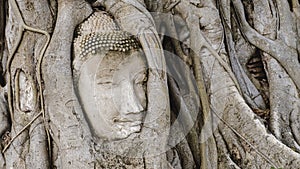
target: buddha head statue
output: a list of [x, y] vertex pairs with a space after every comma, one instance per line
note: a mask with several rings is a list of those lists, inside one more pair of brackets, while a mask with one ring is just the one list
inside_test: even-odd
[[138, 41], [132, 36], [127, 33], [120, 30], [107, 13], [103, 12], [95, 12], [92, 16], [79, 27], [79, 36], [75, 39], [74, 46], [74, 50], [73, 71], [76, 90], [85, 115], [92, 132], [98, 138], [110, 140], [117, 140], [126, 138], [135, 133], [140, 133], [147, 106], [146, 88], [147, 76], [147, 63], [144, 55], [141, 49], [139, 49]]
[[[166, 152], [170, 125], [170, 112], [169, 97], [167, 83], [166, 64], [161, 45], [155, 35], [153, 40], [153, 34], [142, 33], [133, 36], [126, 32], [121, 30], [109, 14], [103, 11], [95, 11], [91, 16], [78, 27], [78, 36], [74, 39], [72, 69], [75, 89], [87, 121], [93, 134], [100, 139], [96, 142], [103, 147], [99, 150], [111, 153], [137, 157], [147, 157], [146, 163], [158, 165], [158, 163], [165, 163], [166, 159], [165, 152]], [[139, 42], [135, 37], [141, 39], [149, 37], [148, 43], [153, 44], [149, 49], [144, 41]]]

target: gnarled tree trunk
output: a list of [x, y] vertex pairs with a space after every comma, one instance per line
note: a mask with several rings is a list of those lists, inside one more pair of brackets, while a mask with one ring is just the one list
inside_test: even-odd
[[[95, 11], [106, 9], [114, 18], [121, 29], [130, 33], [138, 38], [148, 60], [148, 64], [154, 71], [150, 71], [148, 91], [155, 91], [148, 95], [153, 114], [147, 116], [141, 138], [148, 141], [144, 146], [146, 157], [142, 161], [144, 168], [193, 168], [210, 169], [221, 168], [297, 168], [300, 164], [300, 92], [299, 22], [300, 8], [298, 0], [269, 0], [265, 1], [219, 0], [200, 1], [196, 0], [163, 0], [159, 1], [145, 0], [117, 0], [113, 1], [101, 0], [96, 1], [72, 0], [9, 0], [0, 2], [0, 45], [1, 71], [0, 82], [1, 87], [0, 106], [0, 129], [1, 141], [0, 168], [101, 168], [105, 155], [99, 153], [92, 133], [74, 89], [72, 70], [72, 44], [76, 33], [75, 28]], [[155, 109], [155, 100], [164, 98], [160, 93], [169, 94], [170, 99], [166, 98], [157, 107], [166, 105], [166, 113], [170, 102], [171, 113], [162, 114], [162, 119], [154, 117], [159, 109]], [[113, 160], [109, 166], [126, 166], [122, 160]], [[156, 89], [155, 85], [162, 86], [167, 82], [169, 88]], [[163, 152], [152, 156], [152, 152]]]

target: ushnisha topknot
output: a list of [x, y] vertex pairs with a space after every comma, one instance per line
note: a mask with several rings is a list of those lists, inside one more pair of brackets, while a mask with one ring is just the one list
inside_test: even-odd
[[121, 30], [114, 21], [112, 17], [105, 11], [95, 11], [88, 19], [78, 26], [77, 33], [78, 37], [75, 38], [74, 43], [74, 48], [76, 57], [84, 58], [89, 54], [95, 54], [102, 51], [117, 51], [124, 52], [128, 51], [132, 49], [137, 49], [140, 47], [139, 43], [136, 38], [132, 35], [128, 33]]

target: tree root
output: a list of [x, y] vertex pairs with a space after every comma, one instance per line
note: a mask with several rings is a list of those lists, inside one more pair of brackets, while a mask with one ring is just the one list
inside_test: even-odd
[[260, 49], [269, 54], [275, 59], [276, 59], [289, 75], [294, 82], [298, 89], [300, 90], [300, 65], [298, 59], [297, 50], [283, 42], [279, 39], [275, 40], [274, 41], [267, 38], [260, 34], [250, 26], [246, 20], [242, 2], [239, 0], [231, 0], [233, 4], [235, 12], [236, 12], [237, 16], [239, 22], [238, 23], [243, 34], [250, 43]]
[[17, 137], [29, 127], [38, 117], [42, 115], [42, 112], [41, 112], [38, 114], [26, 125], [12, 138], [11, 139], [5, 147], [3, 148], [2, 153], [6, 153], [5, 152]]
[[[16, 2], [16, 0], [11, 0], [11, 7], [14, 11], [16, 15], [19, 22], [19, 30], [16, 42], [14, 46], [13, 47], [12, 51], [8, 57], [7, 65], [8, 83], [7, 82], [8, 90], [8, 102], [10, 114], [12, 122], [14, 122], [13, 106], [12, 99], [12, 93], [11, 80], [12, 82], [11, 75], [11, 64], [14, 58], [16, 52], [22, 40], [23, 36], [25, 30], [27, 30], [45, 35], [47, 39], [47, 40], [41, 51], [41, 53], [38, 60], [37, 73], [37, 79], [40, 91], [39, 94], [41, 105], [41, 113], [40, 113], [29, 123], [24, 127], [24, 129], [19, 132], [17, 136], [23, 132], [26, 128], [32, 124], [35, 119], [42, 114], [44, 122], [46, 133], [48, 140], [48, 144], [49, 148], [51, 147], [49, 130], [47, 125], [46, 124], [46, 120], [44, 106], [44, 101], [42, 83], [41, 64], [46, 50], [50, 42], [50, 35], [48, 32], [28, 26], [24, 21], [22, 15], [18, 6]], [[6, 150], [10, 144], [8, 144], [6, 149], [3, 150]], [[13, 138], [11, 142], [14, 140]], [[51, 154], [49, 154], [50, 156], [51, 158]], [[48, 152], [51, 153], [51, 151]]]

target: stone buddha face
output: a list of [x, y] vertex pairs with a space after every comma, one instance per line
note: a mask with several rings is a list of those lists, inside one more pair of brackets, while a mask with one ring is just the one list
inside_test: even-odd
[[80, 100], [91, 129], [95, 135], [101, 138], [109, 140], [115, 140], [127, 138], [132, 134], [140, 131], [147, 106], [146, 89], [147, 73], [146, 62], [142, 52], [138, 50], [132, 50], [127, 52], [110, 51], [105, 53], [100, 53], [92, 56], [82, 64], [78, 78], [77, 88]]
[[103, 11], [97, 11], [78, 27], [78, 36], [74, 41], [74, 51], [73, 70], [75, 87], [86, 118], [94, 135], [100, 138], [110, 140], [115, 140], [127, 138], [131, 135], [140, 131], [147, 105], [146, 90], [147, 73], [145, 57], [142, 51], [139, 47], [138, 41], [132, 36], [126, 32], [121, 31], [109, 14]]

